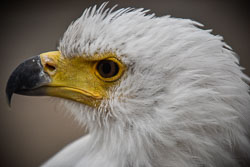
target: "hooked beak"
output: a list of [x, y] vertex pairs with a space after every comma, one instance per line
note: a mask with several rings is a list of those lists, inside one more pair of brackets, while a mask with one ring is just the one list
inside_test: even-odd
[[7, 99], [10, 106], [11, 100], [13, 93], [24, 95], [35, 96], [52, 96], [64, 98], [76, 101], [93, 107], [97, 107], [100, 103], [102, 98], [106, 97], [106, 89], [100, 86], [101, 81], [94, 75], [94, 68], [95, 61], [89, 61], [84, 59], [80, 57], [72, 58], [67, 58], [63, 57], [59, 51], [50, 52], [44, 53], [38, 56], [35, 56], [25, 61], [18, 66], [11, 75], [7, 83], [6, 90]]
[[9, 78], [6, 88], [6, 93], [9, 106], [11, 105], [11, 100], [13, 93], [24, 95], [37, 96], [41, 96], [46, 95], [46, 91], [43, 86], [46, 85], [51, 82], [51, 78], [48, 74], [44, 72], [40, 57], [41, 56], [34, 56], [20, 64], [13, 72]]

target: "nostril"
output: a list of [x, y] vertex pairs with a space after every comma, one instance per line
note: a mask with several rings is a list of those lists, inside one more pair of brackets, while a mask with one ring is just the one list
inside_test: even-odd
[[52, 71], [56, 70], [56, 67], [50, 64], [46, 63], [46, 65], [45, 65], [48, 70]]
[[45, 71], [51, 75], [55, 74], [56, 68], [56, 66], [48, 62], [46, 62], [45, 67]]

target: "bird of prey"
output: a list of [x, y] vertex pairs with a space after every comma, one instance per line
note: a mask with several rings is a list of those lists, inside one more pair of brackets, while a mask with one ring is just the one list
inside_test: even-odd
[[98, 7], [94, 6], [85, 10], [80, 18], [75, 21], [69, 26], [59, 44], [57, 51], [44, 53], [26, 60], [17, 67], [9, 78], [6, 89], [7, 96], [10, 102], [13, 93], [28, 95], [54, 96], [61, 100], [63, 105], [72, 113], [82, 126], [86, 126], [89, 133], [71, 144], [42, 165], [46, 167], [141, 167], [233, 167], [246, 166], [249, 161], [250, 145], [249, 141], [250, 117], [250, 111], [249, 78], [243, 73], [238, 60], [231, 48], [223, 40], [221, 36], [211, 34], [211, 30], [203, 30], [201, 24], [191, 20], [175, 18], [168, 16], [157, 17], [144, 9], [124, 8], [116, 10], [106, 7], [107, 2]]

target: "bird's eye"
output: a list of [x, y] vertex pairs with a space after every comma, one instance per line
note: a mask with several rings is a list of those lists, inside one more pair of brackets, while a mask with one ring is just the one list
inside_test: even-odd
[[121, 78], [126, 68], [126, 66], [118, 59], [114, 57], [108, 57], [110, 58], [106, 58], [98, 61], [97, 60], [94, 66], [95, 71], [95, 75], [100, 79], [106, 82], [112, 82], [116, 81]]
[[97, 69], [100, 75], [104, 78], [109, 78], [113, 77], [118, 74], [119, 70], [119, 67], [117, 63], [113, 61], [109, 60], [103, 60], [99, 62], [97, 66]]

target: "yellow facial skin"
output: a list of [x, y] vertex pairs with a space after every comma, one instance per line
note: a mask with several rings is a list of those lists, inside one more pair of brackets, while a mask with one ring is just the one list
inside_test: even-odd
[[[59, 51], [54, 51], [41, 54], [40, 58], [45, 72], [48, 73], [51, 79], [51, 82], [45, 86], [47, 95], [52, 96], [60, 97], [73, 100], [94, 107], [98, 107], [100, 104], [102, 99], [109, 98], [108, 93], [109, 89], [119, 83], [119, 80], [125, 70], [125, 66], [119, 61], [114, 53], [96, 54], [90, 58], [83, 56], [69, 57], [63, 57]], [[103, 60], [109, 60], [114, 62], [118, 65], [119, 69], [116, 75], [108, 78], [105, 78], [100, 75], [97, 69], [97, 64]]]

